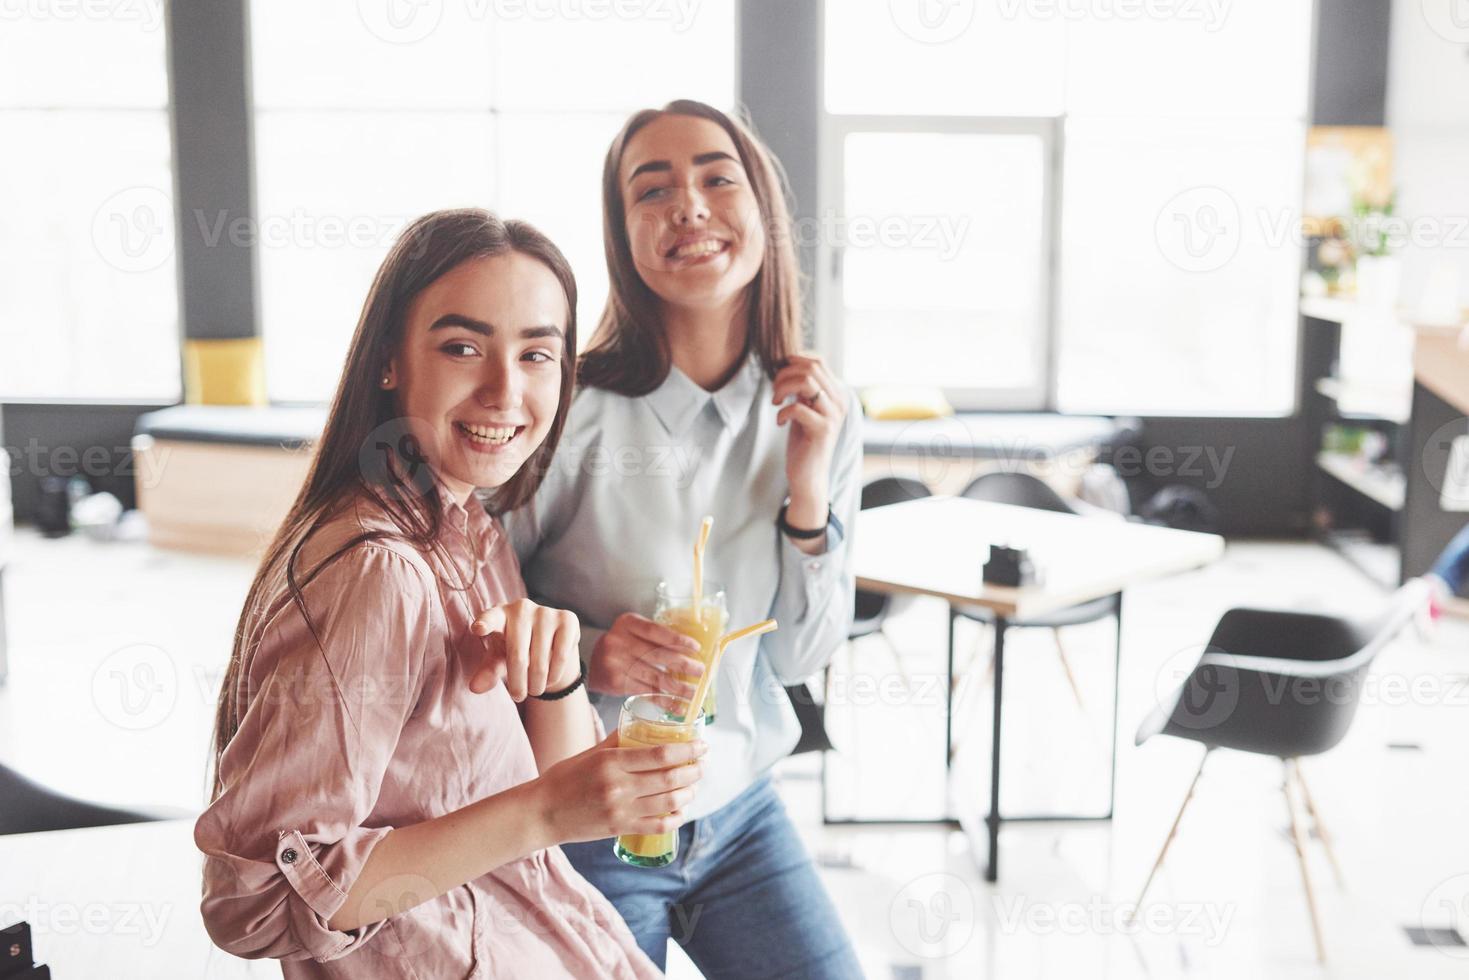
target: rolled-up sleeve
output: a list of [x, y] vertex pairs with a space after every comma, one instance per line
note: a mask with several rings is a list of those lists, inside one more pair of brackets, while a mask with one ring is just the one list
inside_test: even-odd
[[382, 920], [346, 933], [328, 927], [374, 848], [393, 828], [365, 826], [420, 688], [426, 636], [441, 613], [429, 570], [380, 545], [355, 546], [303, 586], [309, 625], [293, 602], [283, 606], [266, 628], [245, 674], [248, 687], [234, 693], [242, 709], [240, 726], [220, 761], [221, 792], [196, 822], [195, 841], [205, 856], [202, 914], [208, 933], [219, 947], [240, 957], [330, 960], [351, 952], [382, 928]]
[[771, 615], [779, 621], [780, 629], [762, 638], [762, 649], [779, 681], [788, 686], [803, 681], [825, 665], [848, 636], [852, 625], [855, 588], [851, 540], [860, 503], [861, 457], [861, 407], [854, 395], [848, 395], [848, 412], [840, 432], [831, 465], [831, 518], [827, 530], [824, 552], [807, 555], [776, 528], [779, 541], [780, 579]]

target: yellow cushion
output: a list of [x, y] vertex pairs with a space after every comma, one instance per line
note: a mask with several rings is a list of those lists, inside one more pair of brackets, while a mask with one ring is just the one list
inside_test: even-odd
[[184, 376], [186, 401], [191, 404], [226, 405], [264, 405], [267, 401], [264, 377], [263, 345], [260, 337], [230, 339], [188, 339], [184, 345]]
[[868, 418], [887, 420], [918, 420], [950, 416], [955, 412], [940, 389], [931, 387], [889, 386], [870, 386], [862, 391], [861, 399]]

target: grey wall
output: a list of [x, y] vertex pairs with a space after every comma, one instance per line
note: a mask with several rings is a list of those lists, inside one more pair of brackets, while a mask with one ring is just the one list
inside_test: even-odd
[[[178, 195], [181, 310], [186, 337], [239, 337], [257, 333], [255, 259], [250, 248], [204, 239], [196, 215], [253, 218], [252, 155], [245, 0], [195, 0], [169, 5], [168, 28]], [[1240, 534], [1299, 534], [1305, 529], [1316, 431], [1301, 415], [1287, 420], [1167, 418], [1146, 419], [1143, 449], [1162, 447], [1180, 461], [1195, 448], [1230, 462], [1220, 484], [1209, 488], [1219, 474], [1176, 472], [1156, 481], [1200, 484], [1223, 510], [1228, 532]], [[820, 59], [819, 2], [741, 0], [739, 22], [740, 96], [758, 130], [783, 161], [797, 204], [796, 218], [815, 216], [819, 175]], [[1319, 4], [1312, 122], [1339, 124], [1381, 124], [1387, 49], [1386, 4], [1376, 0], [1324, 0]], [[18, 517], [24, 520], [34, 506], [37, 472], [65, 470], [72, 453], [102, 446], [119, 464], [99, 482], [131, 502], [131, 489], [122, 463], [136, 417], [148, 408], [135, 406], [5, 405], [6, 447], [70, 447], [43, 467], [25, 466], [12, 480]], [[803, 270], [814, 272], [810, 249], [802, 253]], [[1311, 366], [1303, 349], [1302, 372]]]
[[189, 0], [168, 5], [168, 48], [181, 316], [184, 335], [190, 338], [237, 338], [257, 335], [255, 230], [252, 181], [253, 155], [246, 0]]
[[[795, 221], [815, 218], [818, 205], [820, 98], [821, 3], [784, 0], [741, 0], [739, 7], [739, 96], [758, 132], [783, 165], [792, 191]], [[816, 244], [808, 241], [798, 249], [804, 279], [809, 283], [814, 273]], [[813, 304], [806, 303], [808, 337], [812, 326]]]
[[[1206, 487], [1209, 476], [1173, 475], [1162, 481], [1201, 486], [1222, 511], [1227, 534], [1254, 536], [1297, 535], [1310, 532], [1310, 513], [1318, 478], [1314, 461], [1325, 413], [1313, 388], [1315, 380], [1329, 372], [1334, 353], [1324, 334], [1301, 320], [1298, 329], [1297, 412], [1288, 419], [1146, 418], [1143, 437], [1145, 447], [1199, 444], [1220, 459], [1233, 452], [1223, 482], [1212, 491]], [[1385, 0], [1322, 0], [1317, 5], [1310, 122], [1314, 125], [1382, 125], [1385, 106], [1390, 9]]]
[[95, 490], [114, 493], [130, 508], [136, 501], [129, 442], [138, 416], [160, 406], [76, 405], [13, 403], [0, 406], [0, 422], [4, 422], [0, 438], [9, 458], [9, 474], [17, 523], [32, 523], [42, 477], [84, 475]]
[[[1308, 531], [1318, 424], [1310, 415], [1299, 412], [1286, 419], [1146, 418], [1140, 449], [1173, 462], [1138, 478], [1134, 490], [1141, 496], [1171, 482], [1201, 488], [1221, 510], [1227, 534], [1294, 537]], [[740, 94], [757, 128], [783, 161], [798, 203], [798, 215], [812, 215], [816, 206], [819, 171], [820, 65], [821, 36], [818, 3], [792, 3], [787, 0], [743, 0], [740, 19]], [[1312, 123], [1381, 124], [1384, 105], [1388, 38], [1386, 5], [1379, 0], [1326, 0], [1318, 5]], [[1308, 334], [1303, 334], [1298, 383], [1304, 394], [1324, 369]], [[812, 255], [803, 255], [804, 269], [812, 272]], [[1221, 468], [1208, 461], [1228, 461]]]
[[1403, 515], [1402, 554], [1402, 575], [1406, 578], [1422, 574], [1431, 568], [1438, 554], [1469, 520], [1469, 514], [1442, 510], [1440, 501], [1449, 455], [1449, 443], [1443, 437], [1446, 430], [1457, 436], [1469, 430], [1464, 414], [1421, 385], [1415, 385], [1412, 407], [1409, 450], [1406, 454], [1407, 490]]
[[[183, 336], [193, 338], [233, 338], [257, 335], [256, 260], [250, 236], [211, 235], [220, 218], [249, 232], [254, 216], [252, 176], [252, 126], [248, 66], [247, 0], [190, 0], [168, 4], [166, 18], [176, 199], [180, 314]], [[135, 501], [129, 446], [137, 416], [162, 405], [80, 405], [20, 403], [3, 405], [3, 444], [10, 458], [10, 477], [17, 522], [32, 521], [41, 477], [85, 475], [97, 490], [111, 491], [132, 507]]]
[[1311, 118], [1316, 125], [1384, 125], [1385, 115], [1391, 6], [1387, 0], [1317, 0], [1317, 56], [1315, 60]]

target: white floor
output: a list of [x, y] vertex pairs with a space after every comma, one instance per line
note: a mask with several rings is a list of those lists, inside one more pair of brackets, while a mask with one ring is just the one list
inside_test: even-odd
[[[1319, 844], [1311, 844], [1311, 869], [1331, 960], [1316, 965], [1300, 874], [1289, 838], [1278, 761], [1223, 753], [1212, 759], [1166, 863], [1134, 927], [1125, 917], [1201, 756], [1197, 745], [1167, 739], [1132, 747], [1137, 723], [1191, 664], [1219, 613], [1234, 604], [1366, 613], [1383, 600], [1380, 592], [1331, 552], [1306, 544], [1240, 543], [1206, 570], [1134, 590], [1127, 596], [1116, 817], [1108, 823], [1010, 825], [1003, 833], [1000, 884], [984, 885], [964, 834], [942, 830], [822, 827], [815, 756], [790, 759], [778, 769], [783, 793], [815, 856], [871, 977], [1461, 977], [1469, 975], [1469, 947], [1412, 946], [1403, 927], [1469, 924], [1469, 623], [1448, 622], [1428, 644], [1408, 634], [1378, 659], [1366, 699], [1345, 742], [1305, 770], [1343, 865], [1345, 888], [1337, 887]], [[65, 791], [96, 800], [197, 809], [202, 799], [216, 686], [251, 568], [243, 562], [23, 534], [5, 580], [11, 650], [9, 683], [0, 690], [0, 760]], [[978, 654], [955, 723], [962, 740], [949, 795], [943, 775], [943, 607], [919, 602], [891, 626], [904, 670], [878, 638], [843, 653], [833, 676], [829, 726], [842, 751], [829, 760], [833, 816], [933, 816], [949, 805], [979, 815], [988, 783], [988, 704], [982, 635], [972, 626], [960, 633], [961, 663]], [[1105, 622], [1068, 631], [1064, 639], [1084, 697], [1080, 708], [1068, 687], [1048, 632], [1016, 632], [1007, 647], [1004, 790], [1005, 811], [1093, 811], [1105, 807], [1111, 695], [1111, 625]], [[698, 976], [675, 954], [671, 975]]]

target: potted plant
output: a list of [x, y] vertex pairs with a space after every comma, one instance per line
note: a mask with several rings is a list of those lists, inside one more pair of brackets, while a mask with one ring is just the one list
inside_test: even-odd
[[1374, 201], [1362, 196], [1354, 196], [1352, 219], [1350, 223], [1350, 237], [1357, 256], [1355, 274], [1358, 303], [1388, 310], [1397, 304], [1401, 277], [1400, 259], [1390, 254], [1393, 243], [1395, 192], [1382, 201]]

